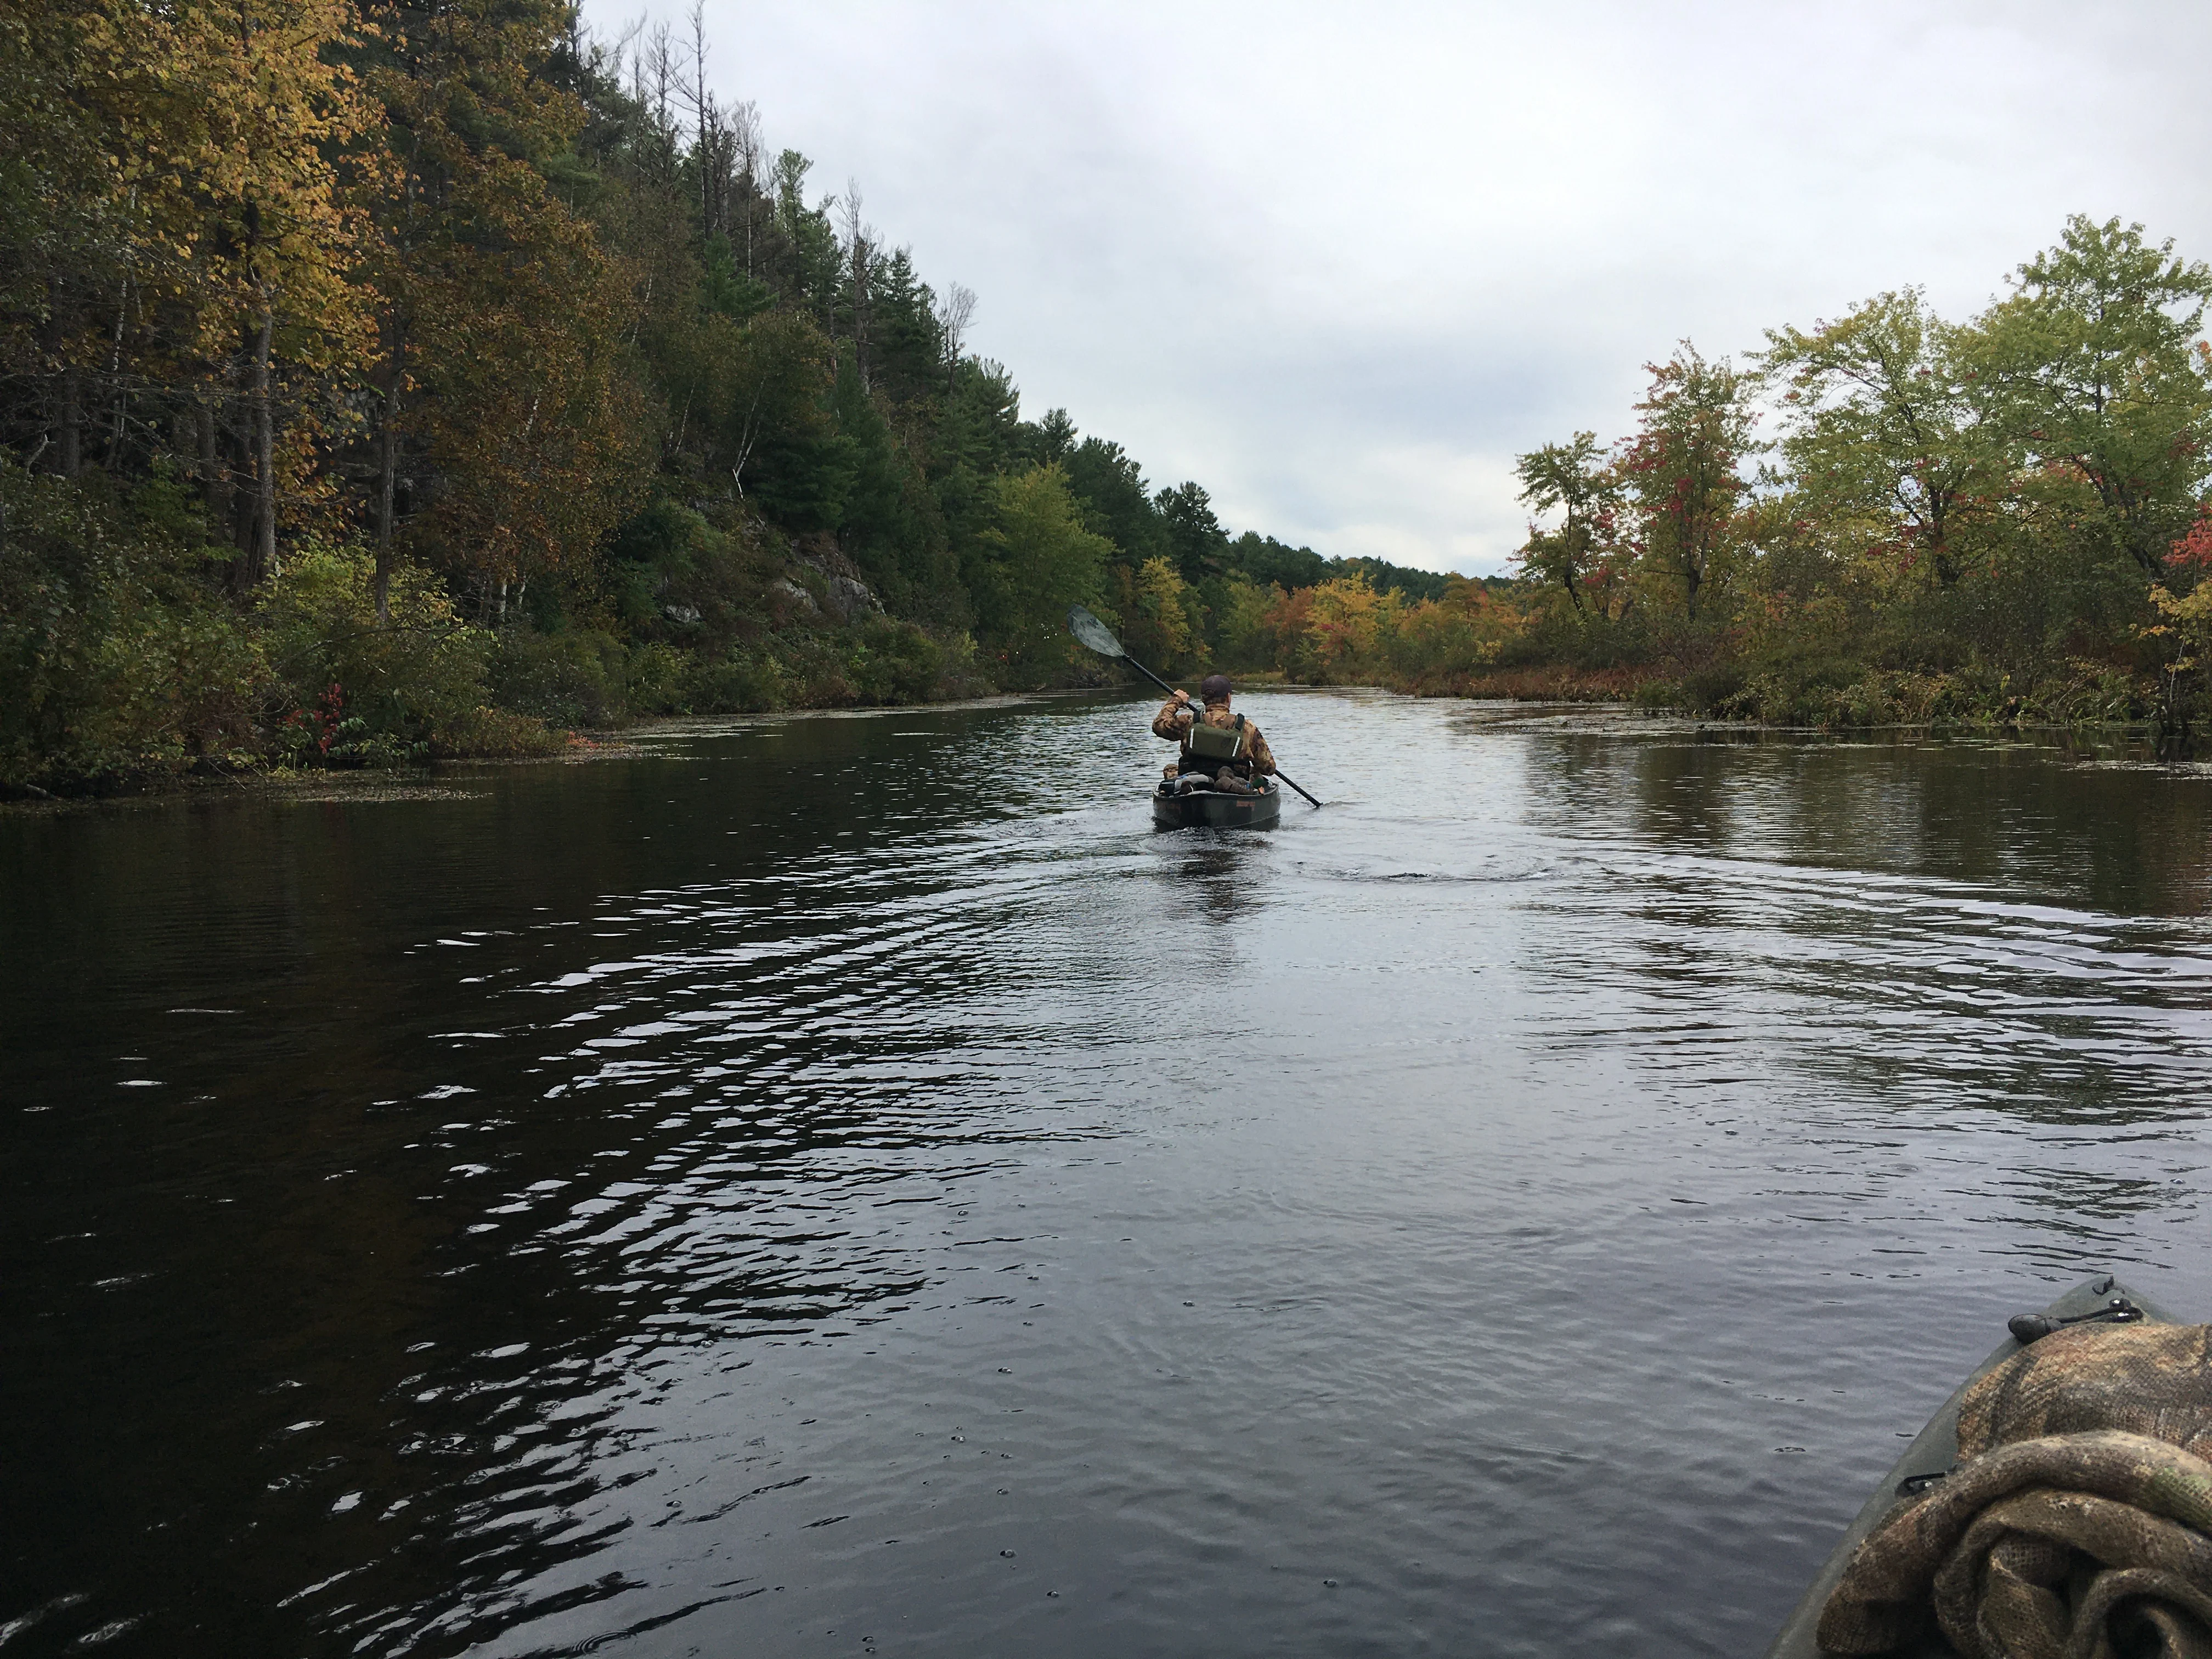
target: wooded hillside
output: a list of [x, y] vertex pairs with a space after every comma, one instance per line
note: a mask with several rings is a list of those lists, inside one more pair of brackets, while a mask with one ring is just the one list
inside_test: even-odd
[[[755, 107], [718, 96], [702, 32], [638, 31], [599, 41], [550, 0], [463, 0], [451, 6], [256, 0], [209, 11], [111, 0], [6, 1], [0, 28], [0, 778], [52, 783], [276, 759], [319, 763], [543, 748], [550, 732], [639, 714], [901, 701], [1063, 680], [1078, 669], [1061, 624], [1068, 604], [1090, 603], [1172, 668], [1255, 626], [1273, 583], [1311, 585], [1352, 568], [1252, 534], [1231, 539], [1196, 482], [1155, 489], [1133, 457], [1056, 411], [1025, 421], [1009, 372], [969, 349], [977, 298], [957, 282], [935, 288], [867, 217], [859, 186], [817, 191], [805, 156], [770, 147]], [[1364, 574], [1431, 595], [1445, 578], [1370, 564]]]

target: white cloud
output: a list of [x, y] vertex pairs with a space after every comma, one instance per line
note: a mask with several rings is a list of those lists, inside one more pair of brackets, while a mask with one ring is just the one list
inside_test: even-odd
[[2140, 220], [2193, 255], [2212, 255], [2211, 125], [2198, 84], [2212, 40], [2212, 8], [2017, 4], [1396, 6], [1250, 4], [872, 3], [759, 9], [709, 3], [712, 78], [726, 95], [757, 100], [772, 143], [806, 151], [822, 191], [859, 179], [868, 215], [938, 285], [962, 280], [981, 295], [974, 345], [1014, 370], [1030, 414], [1065, 404], [1082, 428], [1121, 441], [1158, 483], [1198, 477], [1231, 526], [1434, 568], [1498, 568], [1521, 538], [1510, 456], [1583, 426], [1618, 435], [1650, 360], [1686, 334], [1711, 354], [1755, 349], [1765, 327], [1811, 321], [1880, 289], [1920, 282], [1946, 312], [1973, 310], [2075, 210]]

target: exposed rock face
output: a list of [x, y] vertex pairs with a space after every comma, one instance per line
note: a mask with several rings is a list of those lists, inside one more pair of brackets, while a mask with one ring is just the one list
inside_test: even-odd
[[865, 615], [882, 611], [881, 605], [866, 584], [856, 576], [825, 572], [830, 584], [830, 606], [848, 623]]
[[857, 568], [828, 533], [814, 532], [799, 538], [790, 545], [787, 574], [769, 584], [768, 595], [778, 611], [793, 619], [816, 618], [848, 625], [884, 610], [882, 605]]
[[819, 615], [820, 608], [813, 595], [804, 587], [788, 578], [779, 578], [769, 585], [768, 592], [781, 599], [794, 611], [808, 615]]

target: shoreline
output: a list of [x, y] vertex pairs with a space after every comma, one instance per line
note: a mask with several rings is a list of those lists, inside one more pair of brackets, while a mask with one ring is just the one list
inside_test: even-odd
[[[148, 780], [103, 792], [63, 793], [14, 785], [0, 794], [0, 817], [65, 816], [90, 811], [139, 810], [241, 796], [325, 805], [474, 799], [489, 793], [455, 775], [466, 769], [579, 764], [654, 757], [668, 740], [729, 734], [802, 720], [850, 720], [1019, 707], [1149, 687], [1093, 685], [921, 702], [650, 718], [592, 735], [571, 731], [556, 751], [537, 755], [442, 757], [422, 767], [242, 770]], [[1641, 707], [1625, 696], [1522, 696], [1407, 690], [1370, 684], [1310, 684], [1253, 677], [1250, 690], [1299, 694], [1366, 693], [1430, 703], [1458, 702], [1483, 714], [1482, 726], [1589, 736], [1686, 738], [1717, 744], [1784, 738], [1826, 742], [1995, 740], [2033, 748], [2117, 745], [2154, 749], [2159, 738], [2152, 722], [2062, 723], [1903, 722], [1845, 727], [1724, 720], [1674, 709]], [[2185, 755], [2113, 763], [2193, 775], [2212, 773], [2212, 764]]]

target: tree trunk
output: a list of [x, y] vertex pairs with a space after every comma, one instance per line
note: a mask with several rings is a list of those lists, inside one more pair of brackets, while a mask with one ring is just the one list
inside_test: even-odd
[[[118, 294], [118, 307], [112, 334], [109, 375], [118, 383], [112, 434], [107, 446], [105, 465], [111, 472], [118, 471], [122, 465], [128, 392], [119, 388], [121, 349], [127, 316], [130, 283], [127, 270]], [[133, 185], [131, 198], [135, 206], [137, 190]]]
[[257, 489], [252, 541], [248, 556], [247, 584], [250, 588], [276, 573], [276, 491], [273, 418], [270, 385], [270, 362], [273, 336], [273, 310], [264, 308], [258, 331], [253, 358], [254, 461]]
[[390, 625], [389, 592], [393, 538], [398, 442], [395, 427], [400, 393], [402, 356], [394, 325], [392, 347], [388, 356], [378, 450], [378, 479], [375, 513], [376, 541], [374, 594], [376, 621], [380, 627]]
[[57, 463], [58, 471], [65, 477], [75, 478], [80, 475], [82, 465], [82, 389], [80, 370], [73, 364], [64, 368], [63, 378], [59, 453]]
[[870, 392], [871, 299], [869, 276], [869, 249], [866, 242], [856, 237], [854, 255], [854, 332], [856, 365], [862, 392]]
[[203, 395], [197, 402], [198, 472], [210, 528], [229, 522], [232, 509], [218, 454], [217, 414], [214, 399]]

